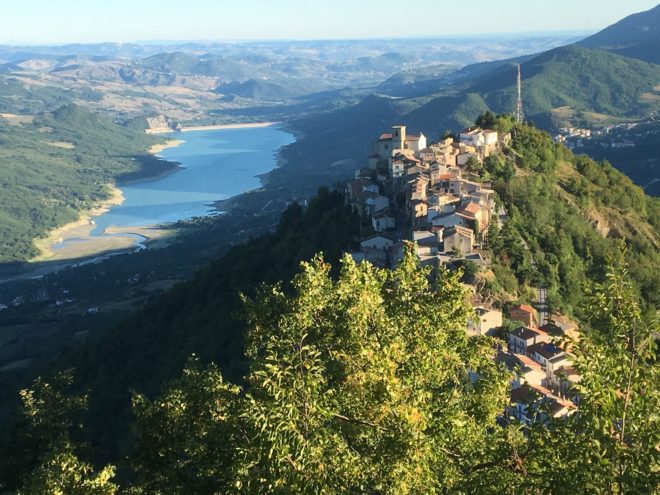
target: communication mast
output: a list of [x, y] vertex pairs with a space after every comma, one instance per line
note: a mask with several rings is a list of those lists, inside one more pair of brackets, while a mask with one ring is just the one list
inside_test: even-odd
[[522, 96], [522, 88], [521, 67], [518, 63], [517, 86], [517, 98], [515, 114], [515, 118], [518, 123], [523, 123], [524, 119], [524, 114]]

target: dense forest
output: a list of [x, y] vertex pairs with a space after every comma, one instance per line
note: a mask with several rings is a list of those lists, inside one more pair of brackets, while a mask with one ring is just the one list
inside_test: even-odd
[[[213, 360], [220, 366], [228, 379], [239, 382], [249, 367], [243, 353], [244, 325], [240, 317], [241, 307], [239, 293], [254, 294], [261, 283], [271, 283], [292, 278], [302, 260], [310, 259], [316, 252], [324, 252], [327, 259], [336, 263], [344, 251], [355, 247], [359, 230], [359, 221], [354, 212], [345, 205], [342, 194], [322, 189], [306, 208], [294, 203], [284, 212], [276, 232], [255, 238], [230, 250], [188, 282], [181, 284], [147, 305], [114, 329], [93, 336], [81, 347], [77, 347], [61, 358], [57, 368], [64, 369], [75, 367], [78, 387], [92, 391], [89, 404], [89, 436], [102, 458], [124, 455], [129, 434], [128, 427], [130, 415], [129, 388], [154, 394], [163, 382], [176, 376], [193, 352], [206, 362]], [[10, 426], [7, 436], [0, 443], [6, 446], [13, 445]], [[0, 477], [10, 476], [15, 467], [9, 466]], [[178, 250], [180, 257], [186, 252]]]

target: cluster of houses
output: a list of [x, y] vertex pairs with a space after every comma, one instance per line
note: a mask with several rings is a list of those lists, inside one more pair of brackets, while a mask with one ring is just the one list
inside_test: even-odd
[[[500, 221], [496, 207], [494, 190], [471, 173], [473, 166], [501, 150], [511, 139], [510, 133], [502, 136], [496, 131], [474, 127], [461, 131], [455, 140], [451, 136], [431, 145], [424, 134], [408, 134], [405, 126], [394, 126], [389, 133], [383, 134], [374, 142], [367, 167], [360, 169], [346, 187], [347, 199], [367, 222], [369, 234], [362, 240], [359, 252], [350, 253], [356, 261], [368, 261], [377, 266], [394, 267], [402, 257], [405, 241], [413, 241], [421, 264], [446, 264], [458, 259], [467, 259], [479, 264], [487, 264], [480, 250], [492, 221]], [[507, 336], [508, 350], [499, 349], [497, 359], [506, 364], [515, 376], [512, 385], [510, 414], [523, 422], [542, 421], [548, 414], [557, 417], [572, 413], [575, 409], [572, 386], [579, 378], [571, 364], [571, 355], [553, 344], [554, 338], [575, 332], [575, 326], [568, 321], [554, 322], [540, 326], [536, 312], [530, 305], [518, 305], [509, 310], [508, 319], [522, 324]], [[493, 335], [502, 330], [503, 316], [500, 310], [478, 306], [474, 308], [476, 317], [468, 324], [469, 335]]]
[[457, 257], [465, 257], [479, 263], [485, 263], [479, 251], [481, 244], [486, 238], [489, 224], [495, 216], [495, 194], [489, 185], [475, 180], [470, 171], [470, 166], [499, 151], [511, 138], [509, 133], [501, 137], [496, 131], [473, 127], [460, 132], [457, 139], [450, 137], [429, 145], [424, 134], [408, 134], [405, 126], [394, 126], [389, 133], [383, 134], [374, 142], [367, 168], [357, 170], [354, 180], [347, 184], [347, 198], [363, 216], [371, 219], [372, 235], [363, 241], [359, 253], [353, 253], [356, 259], [369, 261], [377, 265], [388, 266], [395, 264], [401, 253], [403, 239], [415, 241], [423, 264], [443, 263]]
[[[552, 321], [539, 326], [537, 311], [529, 305], [521, 304], [508, 308], [508, 319], [521, 325], [507, 334], [507, 349], [502, 348], [498, 349], [496, 360], [504, 364], [514, 375], [511, 385], [511, 400], [508, 415], [525, 424], [545, 421], [549, 416], [560, 417], [574, 413], [579, 398], [575, 392], [573, 385], [579, 381], [579, 375], [573, 366], [571, 354], [554, 343], [560, 340], [575, 339], [579, 338], [576, 324], [569, 319], [562, 316], [556, 316]], [[500, 335], [503, 323], [503, 315], [500, 310], [481, 307], [475, 307], [476, 318], [468, 324], [468, 335]]]
[[579, 338], [576, 325], [565, 317], [558, 317], [552, 321], [538, 327], [537, 313], [531, 306], [524, 304], [509, 308], [509, 319], [523, 324], [509, 333], [507, 337], [508, 351], [500, 350], [496, 359], [506, 365], [515, 375], [512, 385], [509, 414], [522, 423], [542, 422], [550, 416], [560, 417], [574, 413], [579, 398], [575, 392], [574, 385], [580, 378], [574, 367], [571, 354], [553, 343], [556, 339]]
[[[616, 149], [623, 148], [633, 148], [637, 146], [634, 141], [624, 138], [620, 131], [629, 131], [639, 125], [638, 123], [627, 123], [609, 126], [599, 129], [595, 129], [567, 127], [560, 128], [558, 133], [553, 138], [555, 142], [564, 144], [568, 148], [572, 150], [588, 146], [592, 139], [599, 147]], [[641, 137], [642, 133], [638, 133], [636, 137]]]

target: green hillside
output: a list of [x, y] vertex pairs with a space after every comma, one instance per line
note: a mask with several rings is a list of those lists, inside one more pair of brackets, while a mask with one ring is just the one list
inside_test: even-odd
[[[573, 45], [552, 50], [523, 63], [521, 67], [523, 78], [523, 100], [526, 118], [544, 127], [567, 123], [554, 110], [561, 109], [579, 112], [589, 120], [589, 114], [600, 114], [592, 121], [621, 118], [644, 118], [660, 110], [660, 101], [645, 95], [657, 94], [656, 89], [660, 82], [660, 66], [646, 63], [598, 50], [591, 50]], [[512, 64], [505, 67], [500, 67], [470, 83], [458, 96], [442, 96], [416, 111], [411, 117], [414, 123], [428, 122], [441, 115], [461, 125], [468, 121], [473, 121], [486, 108], [499, 113], [511, 112], [515, 105], [516, 66]], [[437, 108], [442, 108], [445, 113], [438, 113]]]
[[76, 88], [69, 90], [53, 86], [31, 85], [9, 76], [0, 78], [0, 113], [31, 115], [52, 110], [57, 107], [77, 101], [84, 102], [94, 102], [99, 100], [103, 95], [88, 88]]
[[79, 378], [94, 391], [91, 407], [96, 438], [104, 447], [113, 450], [119, 447], [118, 439], [124, 441], [129, 413], [127, 388], [156, 392], [164, 381], [175, 377], [191, 354], [195, 353], [203, 359], [218, 362], [228, 378], [236, 382], [240, 381], [247, 370], [247, 363], [244, 354], [244, 323], [241, 319], [239, 292], [254, 296], [260, 284], [289, 280], [298, 269], [301, 261], [309, 259], [317, 252], [323, 252], [328, 261], [337, 262], [344, 251], [354, 248], [359, 235], [359, 219], [345, 203], [343, 195], [322, 189], [304, 210], [295, 202], [284, 213], [276, 231], [235, 247], [226, 254], [201, 271], [190, 281], [179, 285], [135, 314], [121, 325], [63, 359], [61, 366], [75, 366], [79, 371]]
[[215, 91], [226, 95], [234, 95], [255, 100], [270, 101], [286, 101], [307, 93], [312, 93], [318, 89], [317, 85], [309, 83], [290, 81], [283, 83], [274, 82], [265, 80], [251, 79], [241, 82], [232, 82], [220, 85]]
[[96, 202], [108, 198], [107, 185], [123, 177], [138, 178], [144, 172], [152, 173], [168, 165], [156, 164], [146, 153], [146, 148], [159, 140], [146, 134], [119, 126], [87, 109], [73, 105], [66, 105], [52, 112], [29, 118], [22, 123], [9, 119], [0, 119], [0, 187], [3, 192], [0, 196], [0, 262], [25, 260], [37, 254], [32, 240], [49, 230], [76, 219], [80, 211], [89, 208]]
[[152, 56], [141, 61], [140, 66], [156, 71], [168, 73], [178, 73], [185, 74], [196, 73], [199, 62], [198, 58], [192, 55], [180, 52], [165, 53]]
[[[660, 264], [660, 200], [647, 195], [628, 178], [607, 162], [597, 162], [585, 156], [576, 156], [564, 147], [553, 143], [549, 135], [532, 127], [515, 125], [512, 148], [506, 151], [504, 161], [494, 158], [485, 161], [484, 179], [493, 180], [493, 185], [510, 217], [502, 230], [491, 231], [490, 246], [494, 254], [494, 280], [487, 291], [496, 297], [526, 298], [531, 288], [540, 284], [548, 288], [550, 306], [558, 310], [582, 316], [581, 309], [590, 284], [604, 276], [604, 268], [618, 255], [621, 241], [627, 245], [626, 258], [631, 276], [643, 300], [653, 309], [660, 305], [660, 275], [656, 269]], [[516, 173], [511, 177], [506, 162], [513, 165]]]
[[155, 55], [128, 65], [126, 73], [131, 73], [131, 69], [141, 69], [169, 75], [192, 75], [216, 77], [223, 81], [240, 81], [248, 78], [267, 77], [283, 78], [281, 74], [268, 68], [266, 63], [252, 63], [248, 60], [242, 60], [234, 58], [211, 55], [204, 57], [200, 57], [180, 52], [156, 54]]

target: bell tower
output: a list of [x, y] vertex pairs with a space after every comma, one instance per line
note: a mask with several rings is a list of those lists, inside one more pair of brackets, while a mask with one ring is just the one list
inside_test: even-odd
[[392, 149], [405, 149], [406, 133], [406, 126], [398, 125], [400, 126], [392, 126]]

